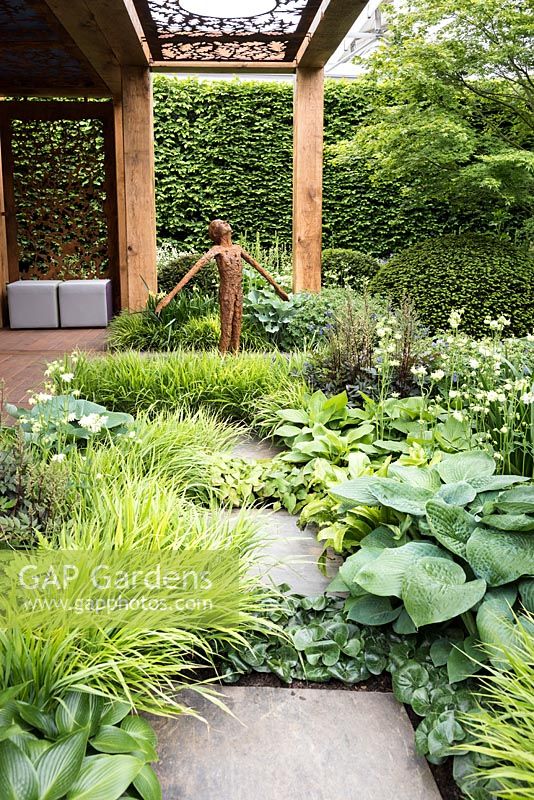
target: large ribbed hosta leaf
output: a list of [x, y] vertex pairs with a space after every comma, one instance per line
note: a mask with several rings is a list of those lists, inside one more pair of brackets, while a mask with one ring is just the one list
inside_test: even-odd
[[423, 516], [425, 513], [425, 506], [427, 501], [433, 497], [434, 492], [428, 489], [413, 486], [391, 479], [381, 479], [369, 489], [373, 496], [383, 505], [401, 512], [416, 516]]
[[428, 501], [426, 505], [426, 515], [430, 530], [437, 540], [450, 551], [466, 559], [466, 549], [467, 543], [476, 526], [475, 518], [462, 508], [452, 506], [440, 499], [436, 498]]
[[529, 576], [534, 574], [534, 535], [526, 533], [512, 533], [483, 528], [478, 528], [471, 536], [466, 547], [466, 556], [476, 575], [485, 580], [491, 586], [499, 586], [518, 579], [523, 576]]
[[496, 465], [494, 460], [487, 452], [480, 450], [474, 450], [470, 451], [457, 453], [446, 457], [436, 466], [442, 480], [446, 483], [452, 483], [469, 480], [475, 478], [492, 476], [496, 470]]
[[378, 557], [369, 562], [361, 568], [356, 577], [357, 583], [371, 594], [382, 596], [394, 596], [401, 597], [404, 576], [408, 568], [422, 557], [433, 557], [440, 558], [446, 555], [441, 548], [428, 542], [410, 542], [400, 547], [383, 550]]
[[456, 617], [470, 609], [483, 597], [486, 590], [485, 580], [477, 580], [466, 583], [466, 576], [462, 568], [454, 562], [441, 558], [426, 557], [418, 560], [406, 572], [403, 583], [402, 596], [406, 610], [417, 627], [440, 622]]

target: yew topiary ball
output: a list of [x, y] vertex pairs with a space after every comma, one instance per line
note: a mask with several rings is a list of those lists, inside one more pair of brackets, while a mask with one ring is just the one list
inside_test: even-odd
[[470, 335], [479, 336], [489, 333], [484, 321], [487, 316], [494, 318], [504, 314], [513, 322], [506, 332], [518, 336], [524, 336], [534, 329], [534, 260], [522, 249], [490, 235], [465, 234], [460, 235], [447, 235], [415, 244], [400, 252], [384, 265], [370, 283], [371, 292], [390, 297], [395, 303], [405, 296], [411, 297], [421, 321], [432, 333], [448, 327], [448, 318], [452, 309], [464, 309], [461, 329]]

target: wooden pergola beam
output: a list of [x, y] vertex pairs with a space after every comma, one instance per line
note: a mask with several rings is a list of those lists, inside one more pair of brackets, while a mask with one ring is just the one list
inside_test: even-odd
[[323, 4], [316, 17], [297, 55], [297, 65], [306, 68], [315, 68], [324, 67], [326, 63], [346, 37], [361, 12], [367, 4], [367, 0], [331, 0]]
[[232, 61], [152, 61], [151, 70], [163, 73], [206, 73], [229, 74], [239, 72], [244, 72], [248, 74], [274, 73], [279, 74], [292, 74], [295, 70], [296, 62], [282, 62], [262, 61], [254, 62]]
[[115, 55], [97, 22], [93, 13], [83, 0], [44, 0], [47, 7], [67, 33], [94, 71], [104, 83], [110, 95], [115, 96], [121, 93], [121, 82], [120, 67]]

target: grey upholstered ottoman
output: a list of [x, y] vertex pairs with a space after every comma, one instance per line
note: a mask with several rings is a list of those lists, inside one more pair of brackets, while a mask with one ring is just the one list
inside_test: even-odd
[[112, 315], [112, 287], [110, 279], [96, 279], [92, 280], [72, 280], [61, 283], [59, 287], [59, 302], [61, 327], [69, 328], [90, 327], [106, 327]]
[[15, 329], [24, 328], [59, 328], [58, 296], [58, 287], [61, 281], [53, 280], [20, 280], [7, 285], [7, 289], [10, 327]]

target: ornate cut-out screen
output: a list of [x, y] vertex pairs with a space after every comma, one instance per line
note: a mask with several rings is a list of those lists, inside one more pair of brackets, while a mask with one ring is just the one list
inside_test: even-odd
[[12, 120], [12, 146], [14, 158], [14, 205], [17, 224], [17, 238], [21, 278], [99, 278], [108, 276], [109, 262], [103, 127], [103, 120], [85, 120], [26, 121]]
[[[181, 0], [134, 0], [153, 57], [157, 60], [190, 61], [292, 62], [309, 29], [311, 23], [321, 4], [321, 0], [272, 0], [270, 11], [252, 16], [234, 17], [207, 16], [188, 11], [189, 3]], [[221, 8], [224, 9], [224, 0], [221, 0]]]

